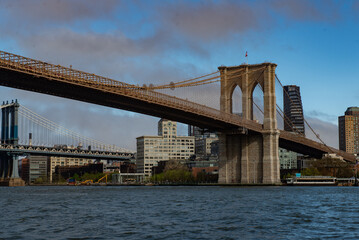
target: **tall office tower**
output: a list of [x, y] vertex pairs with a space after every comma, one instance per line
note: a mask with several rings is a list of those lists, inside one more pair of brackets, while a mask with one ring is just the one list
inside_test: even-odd
[[345, 151], [349, 153], [354, 153], [358, 154], [359, 152], [359, 135], [358, 137], [359, 131], [359, 107], [349, 107], [346, 111], [344, 116], [340, 116], [338, 119], [339, 125], [339, 149]]
[[293, 85], [284, 86], [283, 94], [284, 108], [285, 119], [284, 122], [284, 130], [289, 131], [297, 132], [302, 134], [305, 135], [304, 119], [303, 112], [301, 97], [300, 92], [300, 87]]
[[[304, 135], [305, 133], [304, 122], [303, 111], [300, 92], [300, 87], [293, 85], [284, 86], [283, 94], [284, 108], [284, 130], [288, 131], [297, 132]], [[297, 158], [298, 154], [295, 152], [280, 148], [279, 150], [280, 168], [283, 169], [297, 169]]]

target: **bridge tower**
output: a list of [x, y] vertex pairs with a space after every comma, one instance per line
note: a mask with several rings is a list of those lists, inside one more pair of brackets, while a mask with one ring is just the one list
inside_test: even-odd
[[[9, 105], [8, 101], [5, 105], [5, 103], [1, 106], [2, 110], [1, 133], [1, 144], [10, 145], [18, 145], [18, 111], [19, 105], [16, 99], [15, 103], [13, 100]], [[11, 186], [24, 186], [25, 182], [19, 177], [18, 171], [19, 153], [13, 152], [9, 152], [0, 154], [0, 185]]]
[[220, 66], [219, 69], [221, 76], [221, 86], [220, 109], [225, 112], [232, 113], [232, 97], [234, 90], [238, 85], [242, 91], [242, 106], [243, 118], [253, 121], [253, 92], [258, 83], [263, 91], [264, 110], [263, 129], [262, 133], [256, 133], [248, 131], [233, 131], [223, 132], [219, 134], [220, 144], [219, 183], [223, 183], [228, 184], [232, 183], [251, 184], [275, 184], [280, 182], [278, 147], [279, 147], [279, 132], [277, 128], [276, 109], [275, 80], [275, 69], [277, 65], [272, 63], [265, 63], [261, 64], [249, 65], [247, 64], [231, 67]]

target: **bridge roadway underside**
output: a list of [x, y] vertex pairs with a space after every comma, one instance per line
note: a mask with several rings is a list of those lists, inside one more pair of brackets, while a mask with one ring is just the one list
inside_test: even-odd
[[205, 128], [216, 130], [223, 130], [227, 129], [238, 128], [238, 126], [234, 126], [230, 124], [225, 124], [221, 121], [216, 120], [212, 118], [207, 117], [182, 110], [151, 103], [126, 96], [107, 92], [101, 89], [91, 88], [50, 79], [43, 77], [38, 77], [25, 73], [4, 69], [0, 69], [0, 85], [9, 87], [41, 93], [72, 99], [104, 106], [121, 109], [153, 116], [177, 121]]
[[[155, 103], [153, 103], [122, 95], [108, 92], [104, 89], [99, 88], [95, 85], [94, 87], [77, 85], [63, 81], [59, 79], [55, 80], [44, 77], [39, 77], [28, 73], [0, 68], [0, 85], [8, 87], [31, 91], [46, 94], [72, 99], [95, 104], [144, 114], [177, 121], [212, 130], [220, 131], [225, 133], [231, 131], [238, 132], [239, 126], [199, 114], [187, 111], [184, 109], [178, 109]], [[322, 154], [328, 152], [328, 147], [310, 140], [305, 140], [294, 137], [287, 133], [281, 131], [279, 142], [279, 146], [284, 148], [315, 157], [320, 158]], [[347, 160], [355, 162], [354, 156], [334, 149], [334, 152], [339, 153]], [[252, 134], [249, 129], [249, 134]]]

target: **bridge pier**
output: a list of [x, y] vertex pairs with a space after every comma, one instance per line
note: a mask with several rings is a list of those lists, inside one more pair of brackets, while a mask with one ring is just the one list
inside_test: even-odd
[[219, 183], [224, 184], [233, 184], [237, 183], [244, 184], [274, 184], [279, 183], [279, 170], [278, 151], [274, 151], [278, 146], [279, 131], [274, 133], [256, 134], [252, 134], [248, 135], [244, 134], [227, 134], [223, 133], [219, 135], [220, 145], [219, 177]]
[[219, 137], [220, 143], [219, 183], [226, 184], [276, 184], [280, 183], [279, 162], [279, 155], [278, 151], [279, 145], [279, 130], [277, 129], [276, 110], [275, 81], [275, 71], [276, 65], [271, 63], [263, 63], [265, 64], [247, 65], [249, 64], [232, 67], [220, 67], [221, 79], [221, 96], [220, 103], [221, 111], [232, 113], [232, 97], [234, 89], [238, 86], [242, 89], [242, 118], [248, 120], [254, 120], [253, 109], [253, 91], [258, 84], [263, 91], [264, 114], [263, 121], [263, 128], [262, 132], [236, 131], [231, 130], [222, 132]]
[[25, 182], [19, 177], [18, 170], [18, 156], [14, 154], [12, 155], [5, 154], [1, 154], [0, 157], [0, 186], [25, 186]]

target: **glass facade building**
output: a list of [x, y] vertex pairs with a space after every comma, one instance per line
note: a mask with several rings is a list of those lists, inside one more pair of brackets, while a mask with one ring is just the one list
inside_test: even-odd
[[[285, 113], [284, 120], [284, 130], [292, 132], [295, 132], [300, 134], [305, 135], [304, 119], [303, 114], [303, 110], [300, 92], [300, 87], [293, 85], [287, 85], [289, 86], [284, 86], [283, 95], [284, 115]], [[297, 169], [297, 162], [298, 154], [295, 152], [280, 148], [279, 150], [280, 168], [283, 169]]]
[[304, 121], [303, 110], [300, 91], [300, 87], [295, 85], [284, 86], [283, 94], [284, 108], [285, 119], [284, 122], [284, 130], [288, 131], [295, 132], [305, 135], [305, 130]]

